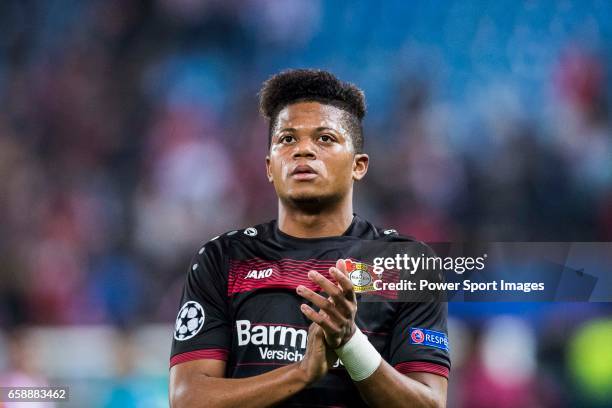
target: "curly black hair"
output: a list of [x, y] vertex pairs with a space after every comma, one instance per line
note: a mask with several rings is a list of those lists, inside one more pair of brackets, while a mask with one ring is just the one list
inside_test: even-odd
[[340, 80], [330, 72], [324, 70], [310, 69], [290, 69], [274, 75], [264, 82], [259, 94], [260, 98], [259, 108], [261, 113], [269, 122], [268, 144], [270, 145], [272, 136], [278, 113], [286, 106], [293, 103], [304, 101], [316, 101], [338, 107], [346, 112], [345, 118], [347, 126], [350, 131], [356, 153], [360, 153], [363, 149], [363, 137], [362, 120], [366, 112], [365, 97], [363, 91], [354, 85]]

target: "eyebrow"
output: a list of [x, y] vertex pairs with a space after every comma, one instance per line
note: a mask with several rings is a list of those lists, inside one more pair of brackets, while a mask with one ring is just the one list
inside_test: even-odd
[[[336, 132], [338, 132], [338, 130], [328, 127], [318, 127], [314, 130], [317, 131], [330, 130]], [[286, 131], [296, 131], [297, 129], [290, 127], [292, 128], [285, 128], [281, 129], [276, 133], [280, 133]]]

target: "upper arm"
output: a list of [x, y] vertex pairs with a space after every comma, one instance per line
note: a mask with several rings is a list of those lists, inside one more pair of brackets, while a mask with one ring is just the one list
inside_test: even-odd
[[226, 362], [222, 360], [208, 359], [201, 359], [197, 360], [189, 361], [172, 366], [170, 370], [169, 389], [169, 393], [171, 406], [178, 406], [180, 402], [188, 398], [194, 397], [193, 389], [194, 385], [201, 384], [202, 379], [206, 377], [215, 377], [219, 378], [224, 377], [225, 372]]
[[170, 370], [170, 378], [171, 384], [184, 381], [187, 379], [198, 376], [202, 376], [222, 378], [225, 376], [225, 372], [226, 362], [221, 360], [209, 359], [199, 359], [175, 365]]
[[447, 378], [442, 376], [430, 373], [424, 372], [410, 372], [404, 375], [425, 385], [431, 389], [432, 393], [438, 401], [438, 405], [442, 407], [446, 406], [447, 394], [448, 382]]

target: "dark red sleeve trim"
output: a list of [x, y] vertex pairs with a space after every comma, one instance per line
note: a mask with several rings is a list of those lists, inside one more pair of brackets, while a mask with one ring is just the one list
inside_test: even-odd
[[181, 353], [171, 357], [170, 362], [170, 367], [171, 367], [177, 364], [200, 359], [213, 359], [227, 361], [228, 357], [228, 349], [203, 349], [194, 351]]
[[444, 377], [448, 378], [449, 374], [449, 368], [439, 364], [427, 362], [415, 361], [405, 362], [397, 364], [393, 367], [401, 373], [406, 374], [412, 372], [424, 372], [436, 374]]

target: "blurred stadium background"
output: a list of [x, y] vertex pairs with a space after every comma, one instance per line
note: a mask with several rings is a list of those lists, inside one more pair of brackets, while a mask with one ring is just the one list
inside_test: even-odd
[[[429, 241], [612, 241], [612, 144], [610, 96], [612, 89], [612, 3], [608, 1], [436, 1], [208, 0], [107, 1], [44, 0], [0, 2], [0, 385], [69, 384], [72, 407], [166, 407], [169, 345], [183, 280], [190, 257], [200, 245], [219, 233], [274, 218], [276, 205], [272, 187], [265, 181], [266, 125], [258, 115], [256, 94], [263, 79], [288, 67], [322, 67], [364, 88], [367, 97], [366, 148], [372, 159], [370, 175], [357, 189], [356, 211], [377, 223]], [[612, 407], [612, 306], [604, 303], [518, 304], [450, 304], [453, 363], [448, 407]]]

